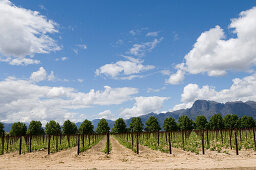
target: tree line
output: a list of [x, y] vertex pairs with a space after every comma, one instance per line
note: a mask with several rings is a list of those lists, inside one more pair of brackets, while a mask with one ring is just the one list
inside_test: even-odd
[[[206, 117], [202, 115], [198, 115], [194, 121], [186, 115], [180, 116], [177, 123], [173, 117], [169, 117], [164, 120], [163, 129], [166, 131], [191, 130], [195, 129], [198, 130], [212, 130], [235, 129], [241, 129], [254, 128], [256, 125], [256, 121], [251, 117], [244, 116], [240, 118], [234, 114], [228, 114], [223, 118], [219, 113], [213, 115], [208, 121]], [[79, 128], [77, 128], [76, 123], [66, 120], [61, 128], [59, 123], [53, 120], [52, 120], [46, 124], [45, 128], [44, 130], [40, 121], [31, 121], [28, 128], [25, 124], [21, 122], [17, 122], [13, 123], [9, 135], [12, 136], [39, 135], [45, 135], [43, 134], [52, 135], [60, 135], [87, 134], [91, 134], [95, 133], [94, 128], [92, 122], [86, 119], [81, 124]], [[145, 124], [145, 128], [140, 117], [136, 117], [132, 118], [128, 128], [125, 122], [122, 118], [117, 119], [115, 122], [111, 132], [115, 133], [136, 132], [140, 132], [144, 131], [149, 132], [154, 132], [162, 130], [157, 119], [153, 116], [148, 118]], [[96, 129], [96, 133], [103, 134], [109, 132], [110, 128], [107, 121], [105, 119], [101, 119], [98, 124]], [[4, 133], [4, 124], [0, 122], [0, 134]]]

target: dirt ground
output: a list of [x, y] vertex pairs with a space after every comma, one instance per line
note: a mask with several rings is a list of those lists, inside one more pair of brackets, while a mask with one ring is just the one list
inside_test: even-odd
[[106, 139], [104, 139], [87, 151], [82, 153], [78, 157], [76, 153], [78, 148], [74, 148], [48, 155], [46, 151], [42, 151], [20, 155], [17, 153], [10, 153], [0, 156], [0, 169], [256, 169], [256, 152], [252, 151], [241, 151], [239, 156], [235, 156], [235, 151], [230, 152], [230, 154], [220, 153], [209, 151], [204, 155], [198, 155], [178, 149], [173, 148], [173, 153], [172, 155], [152, 150], [144, 146], [140, 146], [140, 153], [139, 155], [121, 145], [112, 137], [110, 139], [112, 147], [111, 153], [107, 155], [101, 151], [105, 148]]

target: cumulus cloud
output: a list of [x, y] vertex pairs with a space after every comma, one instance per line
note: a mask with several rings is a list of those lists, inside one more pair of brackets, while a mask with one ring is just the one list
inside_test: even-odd
[[222, 28], [218, 25], [208, 31], [202, 33], [198, 38], [193, 48], [184, 58], [185, 60], [183, 69], [177, 68], [178, 72], [176, 73], [176, 77], [178, 77], [179, 70], [181, 70], [191, 74], [206, 73], [210, 76], [221, 76], [226, 74], [228, 70], [235, 71], [249, 71], [252, 67], [256, 65], [256, 48], [252, 48], [256, 46], [256, 6], [251, 9], [247, 10], [240, 13], [239, 17], [231, 20], [231, 24], [229, 26], [233, 33], [237, 37], [226, 39], [225, 34]]
[[100, 119], [104, 118], [105, 119], [114, 120], [114, 116], [110, 110], [106, 110], [104, 111], [99, 113], [98, 116]]
[[56, 23], [51, 20], [47, 20], [45, 16], [39, 14], [39, 12], [26, 9], [18, 7], [13, 4], [8, 0], [1, 0], [0, 3], [0, 40], [0, 61], [4, 61], [9, 63], [13, 65], [17, 65], [38, 64], [39, 60], [33, 59], [33, 56], [38, 53], [48, 53], [52, 51], [60, 50], [60, 47], [56, 43], [49, 35], [50, 34], [58, 32], [56, 28]]
[[120, 116], [124, 117], [125, 118], [135, 117], [152, 112], [159, 112], [163, 105], [164, 101], [168, 99], [167, 97], [152, 96], [150, 97], [135, 97], [135, 103], [133, 107], [131, 108], [126, 108], [121, 111]]
[[[131, 57], [126, 57], [127, 59], [129, 58], [129, 60], [124, 61], [122, 60], [115, 63], [103, 65], [103, 66], [96, 70], [95, 74], [98, 76], [101, 74], [113, 78], [128, 79], [132, 79], [138, 77], [140, 77], [140, 75], [133, 75], [136, 74], [141, 73], [141, 72], [150, 70], [156, 68], [152, 65], [142, 65], [143, 61], [138, 60]], [[125, 75], [125, 77], [118, 77], [121, 75]]]
[[149, 32], [145, 35], [148, 37], [157, 37], [158, 36], [158, 32]]
[[45, 80], [47, 75], [46, 70], [42, 67], [40, 67], [38, 71], [32, 73], [30, 77], [30, 81], [31, 80], [35, 82], [37, 82]]
[[185, 86], [183, 92], [181, 96], [181, 99], [182, 103], [174, 107], [174, 110], [191, 107], [194, 101], [199, 100], [197, 99], [211, 100], [219, 102], [240, 101], [245, 101], [243, 102], [250, 100], [255, 101], [256, 99], [256, 93], [255, 89], [256, 85], [256, 74], [254, 74], [243, 78], [242, 79], [238, 78], [233, 79], [233, 84], [228, 89], [224, 89], [219, 91], [215, 90], [215, 88], [207, 85], [200, 87], [199, 85], [195, 84], [189, 84]]
[[130, 99], [132, 95], [133, 95], [139, 92], [136, 88], [125, 87], [121, 88], [112, 88], [108, 86], [104, 86], [104, 90], [100, 90], [96, 91], [92, 88], [88, 93], [80, 92], [73, 88], [64, 87], [60, 87], [40, 86], [30, 81], [25, 80], [21, 80], [11, 77], [10, 77], [0, 82], [0, 121], [6, 122], [21, 121], [41, 120], [42, 121], [56, 120], [62, 123], [65, 119], [69, 119], [75, 121], [81, 121], [80, 117], [81, 117], [80, 113], [76, 112], [77, 109], [81, 109], [91, 107], [98, 105], [109, 105], [120, 104]]
[[31, 73], [30, 80], [33, 82], [38, 82], [43, 81], [47, 79], [49, 80], [47, 81], [53, 81], [55, 78], [54, 73], [52, 70], [48, 76], [47, 77], [47, 73], [46, 70], [42, 67], [40, 67], [38, 71]]
[[157, 45], [158, 44], [163, 40], [163, 37], [162, 37], [158, 39], [157, 38], [152, 41], [147, 42], [143, 43], [137, 43], [133, 45], [131, 49], [130, 49], [128, 53], [132, 55], [141, 57], [145, 55], [147, 53], [152, 51]]

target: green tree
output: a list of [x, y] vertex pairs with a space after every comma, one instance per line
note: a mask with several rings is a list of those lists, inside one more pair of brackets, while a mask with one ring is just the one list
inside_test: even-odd
[[195, 120], [196, 129], [201, 130], [207, 129], [208, 122], [207, 121], [206, 117], [202, 115], [198, 115]]
[[146, 123], [145, 131], [150, 132], [155, 132], [160, 130], [161, 129], [157, 119], [153, 116], [150, 116], [146, 122], [145, 125]]
[[13, 123], [11, 127], [10, 134], [12, 136], [19, 136], [17, 137], [21, 136], [25, 136], [26, 135], [27, 127], [24, 123], [18, 122], [14, 122], [16, 123]]
[[4, 132], [4, 124], [0, 122], [0, 135], [1, 137]]
[[116, 120], [114, 126], [112, 130], [112, 132], [117, 133], [123, 133], [127, 131], [126, 125], [123, 119], [121, 118], [120, 118]]
[[221, 115], [222, 114], [217, 113], [219, 114], [214, 114], [210, 119], [209, 124], [211, 129], [214, 130], [219, 130], [224, 128], [224, 124], [223, 119]]
[[36, 135], [40, 135], [44, 134], [44, 128], [43, 130], [42, 125], [40, 121], [31, 121], [29, 125], [29, 127], [27, 133], [27, 134]]
[[104, 118], [100, 120], [96, 129], [96, 132], [100, 134], [107, 133], [110, 129], [106, 120]]
[[59, 123], [53, 120], [52, 120], [46, 124], [45, 129], [46, 134], [51, 135], [57, 135], [61, 134], [61, 128], [59, 124]]
[[79, 132], [82, 134], [92, 134], [93, 133], [94, 125], [93, 127], [92, 122], [86, 119], [86, 120], [83, 121], [79, 128]]
[[227, 114], [224, 118], [224, 127], [227, 129], [233, 129], [237, 127], [238, 123], [238, 116], [234, 114], [230, 115], [232, 114]]
[[193, 128], [194, 123], [192, 119], [191, 119], [186, 115], [182, 115], [184, 116], [180, 116], [178, 120], [179, 124], [179, 128], [182, 130], [192, 130]]
[[76, 124], [70, 121], [71, 120], [66, 120], [63, 125], [62, 130], [63, 128], [63, 134], [68, 135], [76, 134], [77, 132], [77, 128]]
[[254, 117], [248, 117], [248, 128], [252, 128], [256, 126], [255, 122], [253, 118]]
[[141, 120], [141, 118], [137, 117], [135, 117], [131, 119], [131, 122], [129, 126], [129, 130], [132, 132], [142, 132], [143, 130], [143, 124]]
[[174, 118], [170, 117], [168, 119], [167, 117], [164, 121], [164, 123], [163, 127], [165, 131], [173, 131], [178, 130], [178, 126]]
[[256, 124], [253, 118], [252, 117], [248, 117], [244, 115], [244, 117], [243, 115], [241, 119], [240, 117], [240, 123], [241, 121], [240, 125], [241, 123], [240, 128], [250, 128], [255, 127], [255, 123]]

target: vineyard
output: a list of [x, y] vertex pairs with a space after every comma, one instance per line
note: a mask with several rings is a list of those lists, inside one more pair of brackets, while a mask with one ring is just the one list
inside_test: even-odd
[[121, 144], [139, 154], [139, 145], [143, 145], [148, 147], [154, 150], [159, 150], [159, 151], [172, 154], [172, 147], [177, 148], [183, 149], [185, 151], [189, 151], [198, 154], [201, 152], [204, 154], [205, 150], [210, 151], [216, 151], [219, 153], [224, 153], [228, 154], [230, 150], [235, 149], [238, 156], [240, 150], [248, 150], [250, 149], [256, 151], [255, 134], [255, 129], [241, 129], [237, 130], [233, 130], [211, 131], [199, 131], [195, 130], [191, 131], [175, 132], [151, 132], [153, 133], [146, 132], [136, 133], [132, 133], [114, 134], [115, 137]]
[[[106, 120], [101, 118], [95, 132], [90, 121], [86, 120], [77, 128], [75, 124], [69, 121], [65, 121], [62, 127], [56, 121], [50, 121], [43, 130], [42, 125], [39, 121], [32, 121], [27, 129], [24, 123], [18, 122], [13, 124], [10, 132], [4, 132], [2, 129], [2, 135], [0, 138], [0, 161], [7, 161], [20, 162], [25, 161], [21, 165], [32, 159], [39, 164], [43, 162], [46, 167], [48, 161], [55, 163], [50, 166], [59, 167], [59, 162], [79, 168], [82, 166], [94, 168], [98, 164], [100, 167], [111, 168], [105, 165], [111, 164], [112, 168], [127, 166], [133, 169], [138, 168], [142, 168], [138, 160], [139, 160], [150, 166], [148, 168], [152, 168], [151, 166], [160, 166], [164, 168], [169, 168], [178, 162], [180, 168], [200, 168], [196, 162], [203, 159], [205, 165], [209, 166], [222, 168], [237, 167], [256, 167], [256, 155], [255, 124], [253, 119], [244, 117], [239, 118], [234, 115], [228, 115], [223, 119], [219, 114], [215, 114], [208, 122], [205, 117], [199, 116], [196, 118], [195, 122], [186, 116], [181, 116], [177, 122], [171, 117], [166, 119], [163, 126], [164, 131], [161, 131], [160, 125], [155, 117], [150, 117], [145, 124], [145, 128], [140, 118], [133, 118], [128, 129], [123, 119], [117, 119], [111, 131]], [[36, 164], [26, 165], [32, 168], [39, 166]], [[160, 163], [151, 165], [151, 161]], [[10, 167], [3, 164], [2, 164], [5, 169]], [[223, 160], [222, 164], [217, 163], [221, 160]], [[239, 160], [235, 164], [234, 160]], [[120, 163], [117, 167], [116, 162]], [[182, 165], [185, 161], [186, 166]], [[210, 165], [211, 161], [214, 165]], [[15, 163], [14, 168], [17, 168]], [[166, 164], [159, 164], [163, 162]]]

